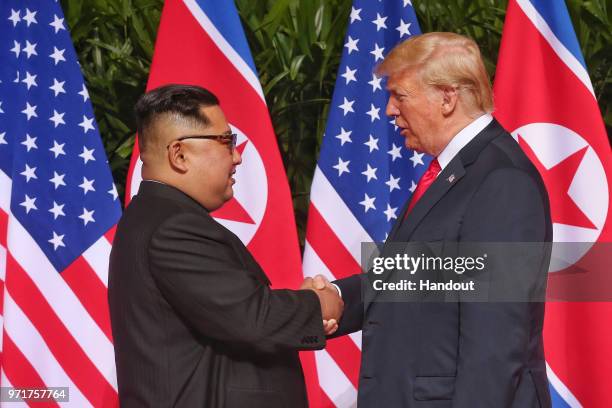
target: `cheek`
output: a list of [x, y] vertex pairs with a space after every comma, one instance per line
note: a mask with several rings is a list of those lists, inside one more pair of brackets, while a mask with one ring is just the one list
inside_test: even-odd
[[401, 106], [401, 113], [403, 118], [412, 122], [417, 122], [422, 114], [423, 106], [419, 101], [412, 99], [405, 102]]
[[405, 104], [401, 104], [398, 109], [401, 118], [404, 122], [409, 123], [411, 118], [411, 108]]
[[219, 157], [214, 163], [214, 168], [210, 171], [214, 172], [214, 176], [216, 181], [221, 185], [225, 185], [229, 179], [232, 166], [231, 160], [226, 157]]

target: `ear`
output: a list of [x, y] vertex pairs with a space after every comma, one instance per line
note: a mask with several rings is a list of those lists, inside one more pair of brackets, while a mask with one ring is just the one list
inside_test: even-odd
[[183, 148], [183, 144], [178, 141], [175, 141], [169, 144], [167, 150], [167, 155], [170, 166], [175, 170], [181, 173], [186, 173], [188, 169], [186, 156]]
[[458, 100], [458, 92], [456, 88], [451, 86], [445, 86], [441, 88], [442, 98], [441, 113], [445, 116], [449, 116], [453, 113], [457, 106]]

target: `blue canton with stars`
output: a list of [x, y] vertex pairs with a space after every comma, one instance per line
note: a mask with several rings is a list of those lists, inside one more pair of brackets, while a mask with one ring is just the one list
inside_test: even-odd
[[3, 0], [0, 6], [0, 123], [0, 169], [12, 180], [11, 212], [34, 239], [56, 269], [62, 271], [95, 242], [117, 222], [121, 213], [120, 204], [94, 117], [88, 94], [60, 5], [53, 1]]
[[407, 149], [392, 118], [385, 116], [385, 109], [388, 98], [384, 78], [379, 78], [373, 73], [376, 66], [395, 45], [420, 31], [414, 10], [409, 0], [390, 1], [355, 0], [351, 12], [349, 25], [319, 160], [319, 167], [373, 240], [383, 241], [399, 215], [404, 204], [414, 190], [430, 159], [419, 153]]

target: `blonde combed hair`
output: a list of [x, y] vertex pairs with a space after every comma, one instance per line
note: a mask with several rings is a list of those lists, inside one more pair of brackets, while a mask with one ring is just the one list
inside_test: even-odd
[[463, 100], [470, 111], [489, 113], [493, 111], [493, 95], [489, 78], [483, 62], [478, 45], [470, 38], [455, 33], [443, 32], [431, 32], [425, 34], [414, 36], [396, 46], [376, 69], [376, 74], [380, 75], [389, 76], [400, 74], [404, 71], [414, 69], [424, 84], [439, 87], [453, 87], [464, 96]]

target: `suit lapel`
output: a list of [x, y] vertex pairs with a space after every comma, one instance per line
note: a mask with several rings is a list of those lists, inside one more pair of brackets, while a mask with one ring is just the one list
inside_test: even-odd
[[466, 168], [474, 162], [484, 147], [490, 143], [496, 137], [505, 132], [505, 131], [494, 118], [489, 124], [465, 146], [458, 153], [444, 169], [430, 187], [416, 204], [406, 219], [405, 215], [409, 202], [405, 205], [399, 220], [393, 228], [389, 236], [389, 241], [409, 241], [413, 232], [423, 219], [437, 202], [466, 174]]
[[[492, 122], [467, 144], [451, 161], [440, 174], [421, 198], [415, 205], [408, 217], [404, 217], [411, 200], [409, 200], [404, 206], [400, 216], [390, 232], [381, 252], [382, 257], [386, 255], [386, 243], [391, 242], [409, 242], [413, 233], [418, 226], [431, 210], [435, 204], [439, 202], [458, 181], [465, 176], [468, 167], [475, 161], [482, 150], [497, 137], [506, 132], [495, 118]], [[373, 299], [364, 299], [365, 307], [366, 313], [372, 304]]]
[[389, 237], [394, 241], [408, 241], [415, 229], [432, 208], [448, 191], [455, 184], [465, 175], [465, 169], [458, 154], [445, 168], [427, 190], [413, 208], [409, 215], [405, 218], [406, 207], [402, 215], [402, 221], [394, 235]]

